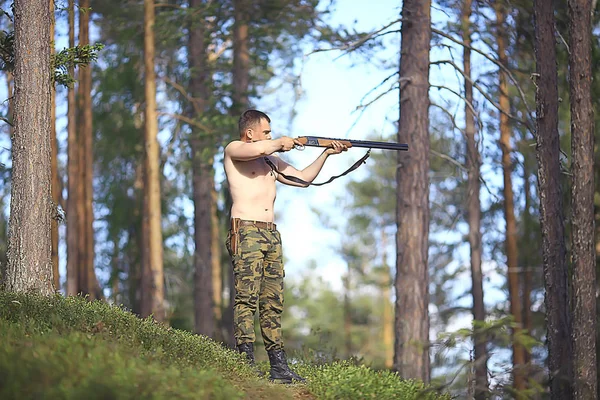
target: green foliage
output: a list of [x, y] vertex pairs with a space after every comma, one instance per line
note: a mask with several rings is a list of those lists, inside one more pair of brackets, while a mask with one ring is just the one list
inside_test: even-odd
[[14, 71], [14, 31], [6, 31], [4, 30], [0, 32], [0, 70], [5, 71]]
[[97, 60], [98, 56], [98, 52], [104, 48], [104, 44], [95, 44], [93, 45], [80, 45], [70, 48], [66, 48], [57, 53], [54, 54], [51, 59], [53, 73], [53, 82], [63, 85], [63, 86], [71, 88], [75, 82], [74, 77], [70, 75], [70, 69], [75, 67], [86, 66]]
[[[32, 295], [19, 295], [3, 292], [0, 296], [0, 333], [4, 339], [0, 345], [0, 398], [53, 398], [76, 399], [82, 398], [149, 399], [177, 398], [186, 399], [210, 398], [221, 399], [235, 399], [244, 398], [243, 392], [252, 393], [257, 386], [264, 386], [254, 378], [252, 370], [242, 361], [243, 357], [205, 337], [167, 327], [148, 319], [143, 320], [124, 310], [103, 302], [90, 302], [81, 298], [56, 296], [50, 298]], [[264, 387], [260, 390], [282, 398], [281, 389]]]
[[[88, 65], [97, 60], [99, 51], [103, 49], [104, 45], [99, 43], [92, 45], [78, 45], [72, 48], [66, 48], [58, 52], [51, 55], [52, 82], [57, 83], [66, 87], [72, 87], [75, 82], [74, 78], [71, 74], [70, 69]], [[14, 72], [15, 47], [14, 46], [14, 33], [12, 25], [12, 16], [6, 11], [0, 8], [0, 17], [7, 17], [10, 21], [10, 29], [0, 31], [0, 71]], [[88, 12], [89, 9], [80, 8], [82, 12]]]
[[383, 400], [388, 399], [413, 400], [450, 400], [450, 396], [446, 394], [440, 394], [430, 387], [426, 387], [421, 381], [401, 379], [397, 374], [387, 371], [375, 371], [363, 365], [355, 365], [347, 361], [317, 366], [301, 363], [295, 366], [300, 375], [307, 377], [309, 390], [319, 399], [374, 399]]

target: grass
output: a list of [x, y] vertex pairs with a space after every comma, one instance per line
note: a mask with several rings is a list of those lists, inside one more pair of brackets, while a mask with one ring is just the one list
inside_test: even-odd
[[[205, 337], [167, 327], [148, 319], [141, 319], [127, 311], [103, 302], [90, 302], [81, 298], [56, 296], [48, 297], [0, 292], [0, 398], [5, 399], [285, 399], [408, 399], [448, 400], [450, 396], [437, 394], [426, 389], [421, 382], [403, 380], [391, 372], [376, 372], [366, 367], [345, 362], [317, 365], [307, 360], [294, 364], [295, 371], [308, 378], [307, 384], [287, 386], [269, 383], [266, 379], [257, 378], [251, 368], [244, 363], [242, 356]], [[261, 368], [268, 369], [267, 363], [260, 363]]]

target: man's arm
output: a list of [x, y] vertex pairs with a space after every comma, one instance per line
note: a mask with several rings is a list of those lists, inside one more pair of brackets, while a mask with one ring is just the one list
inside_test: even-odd
[[305, 185], [285, 179], [282, 174], [297, 177], [304, 181], [311, 183], [317, 177], [329, 155], [332, 154], [337, 154], [347, 150], [346, 146], [336, 141], [333, 144], [334, 147], [328, 148], [324, 151], [308, 166], [302, 170], [299, 170], [277, 157], [278, 169], [281, 174], [277, 175], [277, 180], [282, 183], [292, 186], [303, 187], [307, 187]]
[[232, 160], [239, 161], [249, 161], [272, 154], [276, 152], [291, 150], [294, 146], [294, 139], [287, 137], [282, 137], [274, 140], [262, 140], [254, 142], [233, 141], [226, 146], [225, 152]]

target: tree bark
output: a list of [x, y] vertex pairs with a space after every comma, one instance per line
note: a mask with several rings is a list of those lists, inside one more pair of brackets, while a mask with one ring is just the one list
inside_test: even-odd
[[[56, 133], [56, 95], [55, 88], [52, 86], [51, 95], [51, 144], [52, 148], [51, 163], [52, 191], [52, 199], [56, 208], [61, 202], [61, 189], [60, 178], [58, 170], [58, 143]], [[56, 214], [51, 222], [52, 227], [51, 234], [51, 255], [53, 270], [53, 283], [56, 290], [60, 290], [59, 261], [58, 245], [59, 239], [59, 234], [58, 230], [59, 226]], [[49, 4], [51, 19], [50, 30], [51, 50], [51, 54], [55, 54], [54, 45], [55, 24], [54, 11], [54, 0], [49, 0]]]
[[[78, 101], [79, 105], [79, 118], [77, 122], [77, 127], [80, 133], [79, 138], [79, 174], [80, 183], [78, 187], [78, 218], [80, 222], [79, 227], [79, 262], [78, 266], [79, 272], [79, 292], [89, 296], [91, 300], [103, 297], [94, 269], [94, 236], [93, 223], [94, 219], [93, 208], [93, 152], [92, 148], [93, 138], [93, 131], [92, 118], [93, 120], [91, 93], [92, 87], [92, 78], [91, 73], [92, 67], [88, 65], [80, 68], [79, 73]], [[80, 45], [89, 45], [90, 0], [81, 0], [79, 6], [87, 11], [80, 13], [79, 26], [79, 39]]]
[[145, 244], [148, 250], [148, 267], [142, 272], [147, 275], [141, 279], [148, 284], [142, 286], [143, 293], [142, 298], [142, 317], [152, 314], [155, 320], [162, 322], [166, 319], [164, 300], [163, 248], [162, 225], [160, 175], [160, 158], [157, 138], [158, 130], [158, 120], [156, 108], [156, 87], [154, 66], [155, 46], [154, 31], [155, 13], [153, 0], [144, 0], [144, 54], [145, 76], [145, 156], [146, 176], [144, 190], [147, 197], [144, 203], [148, 224]]
[[234, 48], [233, 59], [234, 64], [233, 79], [233, 86], [234, 90], [232, 107], [237, 114], [241, 114], [248, 105], [249, 75], [249, 71], [250, 59], [248, 45], [248, 34], [249, 4], [248, 0], [234, 0], [234, 37], [233, 44]]
[[[530, 334], [533, 329], [533, 324], [531, 306], [532, 279], [533, 280], [531, 257], [527, 254], [520, 253], [524, 267], [523, 280], [523, 326]], [[524, 170], [523, 176], [524, 186], [523, 190], [525, 205], [522, 218], [525, 229], [524, 228], [525, 243], [530, 244], [529, 236], [531, 238], [531, 223], [532, 217], [530, 212], [531, 202], [531, 195], [528, 160], [529, 158], [528, 154], [523, 154], [525, 159], [523, 168]], [[526, 353], [525, 361], [528, 365], [531, 361], [531, 353], [527, 352]]]
[[400, 78], [409, 80], [401, 84], [399, 104], [400, 106], [398, 142], [411, 143], [411, 150], [406, 154], [398, 154], [397, 183], [398, 188], [396, 218], [398, 228], [396, 241], [397, 249], [395, 288], [396, 292], [395, 341], [394, 367], [404, 379], [419, 379], [429, 383], [430, 375], [429, 344], [429, 317], [428, 312], [429, 296], [428, 247], [429, 225], [429, 124], [428, 111], [430, 102], [428, 96], [429, 54], [431, 35], [431, 0], [404, 0], [402, 14], [400, 69]]
[[573, 373], [574, 399], [581, 400], [597, 399], [596, 345], [595, 341], [596, 327], [596, 299], [595, 284], [596, 280], [594, 236], [594, 121], [591, 91], [591, 0], [568, 0], [569, 28], [569, 68], [571, 127], [572, 178], [572, 244], [573, 278], [572, 282], [573, 316]]
[[51, 174], [51, 155], [52, 149], [50, 133], [51, 97], [50, 30], [51, 19], [47, 0], [14, 0], [15, 57], [15, 96], [14, 135], [12, 139], [12, 165], [11, 198], [7, 256], [8, 260], [6, 267], [2, 274], [2, 288], [7, 291], [24, 292], [34, 291], [46, 295], [54, 294], [51, 254], [51, 217], [52, 213]]
[[[215, 325], [219, 324], [222, 319], [222, 307], [223, 303], [222, 298], [223, 286], [221, 256], [221, 233], [219, 228], [218, 209], [217, 204], [218, 194], [214, 186], [211, 189], [211, 243], [212, 284], [213, 288], [213, 298]], [[218, 339], [223, 341], [221, 329], [215, 329], [215, 333], [219, 335]]]
[[[194, 291], [195, 299], [195, 332], [210, 337], [215, 337], [214, 301], [212, 280], [213, 276], [212, 251], [213, 236], [212, 223], [212, 191], [214, 187], [214, 180], [212, 163], [214, 158], [214, 144], [205, 132], [201, 132], [197, 127], [192, 127], [190, 142], [192, 151], [193, 197], [195, 212], [194, 220], [195, 242], [195, 279]], [[190, 77], [190, 92], [193, 99], [191, 118], [196, 118], [203, 113], [207, 103], [208, 95], [208, 78], [204, 18], [195, 18], [195, 22], [190, 26], [188, 51], [189, 55]], [[190, 9], [198, 10], [198, 14], [203, 15], [203, 0], [190, 0], [189, 5]]]
[[[67, 220], [67, 295], [77, 295], [79, 291], [79, 280], [78, 276], [79, 266], [79, 249], [80, 241], [79, 220], [82, 216], [78, 212], [80, 179], [79, 152], [79, 143], [76, 125], [77, 109], [74, 87], [70, 87], [68, 90], [67, 130], [68, 134], [68, 162], [67, 166], [68, 182], [67, 186], [68, 193], [66, 214]], [[69, 0], [68, 7], [69, 31], [69, 47], [75, 47], [75, 11], [74, 0]], [[69, 74], [74, 77], [74, 67], [69, 67]]]
[[470, 256], [473, 304], [472, 309], [474, 324], [473, 329], [475, 373], [475, 400], [485, 399], [489, 389], [487, 376], [488, 372], [487, 365], [488, 358], [486, 346], [486, 339], [479, 331], [477, 324], [482, 324], [485, 320], [485, 312], [483, 288], [482, 259], [481, 212], [480, 193], [480, 155], [477, 145], [473, 95], [473, 86], [470, 79], [471, 73], [471, 45], [471, 27], [470, 18], [472, 10], [472, 0], [464, 0], [462, 5], [461, 28], [464, 46], [463, 51], [465, 81], [465, 124], [466, 146], [466, 164], [468, 172], [467, 203], [469, 231], [468, 238], [470, 246]]
[[381, 232], [381, 245], [382, 253], [381, 257], [382, 265], [381, 286], [382, 290], [383, 314], [382, 333], [382, 340], [385, 351], [385, 367], [390, 370], [393, 367], [394, 341], [394, 311], [390, 302], [391, 294], [391, 279], [389, 266], [387, 263], [387, 253], [385, 250], [387, 247], [387, 237], [384, 229], [382, 227]]
[[565, 234], [562, 200], [560, 185], [560, 156], [558, 122], [558, 100], [557, 67], [554, 27], [554, 12], [552, 3], [544, 0], [536, 0], [534, 4], [535, 30], [535, 48], [537, 80], [536, 85], [536, 114], [538, 177], [540, 204], [540, 221], [542, 236], [543, 266], [545, 282], [545, 299], [548, 349], [548, 362], [551, 400], [572, 400], [571, 380], [572, 376], [572, 363], [571, 324], [568, 307], [568, 271], [566, 261]]
[[[512, 171], [513, 165], [512, 160], [511, 129], [507, 115], [510, 111], [510, 103], [508, 95], [508, 86], [506, 76], [503, 71], [499, 71], [499, 92], [500, 120], [500, 145], [502, 152], [502, 161], [504, 184], [503, 192], [504, 196], [504, 209], [506, 225], [505, 234], [506, 261], [508, 273], [508, 283], [510, 303], [510, 312], [514, 319], [514, 326], [512, 330], [513, 365], [513, 385], [517, 392], [525, 390], [526, 386], [526, 377], [524, 369], [525, 363], [525, 349], [517, 340], [522, 328], [522, 304], [520, 296], [520, 278], [518, 264], [517, 229], [514, 208], [514, 196], [512, 186]], [[508, 66], [508, 61], [506, 53], [506, 35], [504, 29], [506, 10], [501, 2], [495, 2], [495, 6], [497, 33], [497, 49], [499, 62], [504, 66]]]

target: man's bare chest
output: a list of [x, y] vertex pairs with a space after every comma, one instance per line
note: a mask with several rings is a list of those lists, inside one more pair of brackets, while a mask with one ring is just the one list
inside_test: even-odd
[[[236, 165], [238, 172], [245, 177], [251, 179], [264, 179], [275, 180], [275, 174], [267, 163], [265, 161], [263, 156], [254, 160], [247, 161], [243, 162], [237, 162]], [[275, 157], [270, 156], [269, 158], [271, 162], [276, 163]]]

